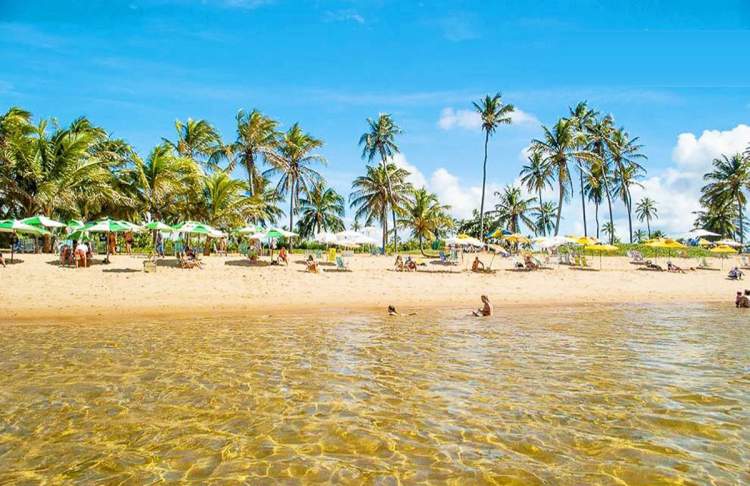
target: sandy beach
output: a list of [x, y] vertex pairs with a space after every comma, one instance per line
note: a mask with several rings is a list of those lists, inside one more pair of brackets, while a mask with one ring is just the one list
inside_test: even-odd
[[[335, 265], [323, 264], [319, 274], [306, 273], [302, 255], [292, 255], [289, 266], [272, 266], [265, 262], [253, 264], [241, 256], [204, 257], [204, 269], [180, 269], [173, 258], [160, 259], [156, 273], [143, 273], [143, 257], [121, 255], [113, 256], [111, 265], [103, 265], [98, 259], [92, 267], [78, 269], [59, 266], [54, 255], [17, 255], [16, 262], [0, 269], [0, 320], [7, 322], [55, 319], [130, 319], [134, 317], [204, 317], [221, 315], [296, 314], [378, 310], [392, 304], [403, 310], [422, 310], [433, 307], [470, 309], [479, 305], [479, 294], [488, 294], [496, 307], [517, 306], [633, 303], [725, 302], [731, 306], [735, 291], [745, 287], [745, 283], [727, 280], [726, 271], [717, 271], [697, 270], [681, 274], [645, 271], [621, 257], [604, 257], [601, 271], [576, 270], [566, 266], [553, 264], [550, 269], [531, 272], [512, 271], [513, 258], [496, 258], [493, 264], [494, 274], [479, 274], [468, 271], [469, 259], [457, 266], [445, 266], [434, 260], [414, 274], [392, 271], [392, 257], [356, 256], [348, 260], [352, 272], [334, 272]], [[672, 260], [685, 269], [695, 264], [695, 260]], [[599, 269], [599, 258], [591, 259], [592, 268]], [[484, 254], [480, 256], [488, 265], [492, 257]], [[725, 270], [731, 265], [731, 260], [724, 263]]]

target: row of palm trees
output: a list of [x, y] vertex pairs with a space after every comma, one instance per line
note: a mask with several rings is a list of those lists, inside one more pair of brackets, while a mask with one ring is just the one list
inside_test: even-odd
[[[322, 231], [344, 230], [345, 198], [329, 187], [316, 167], [327, 162], [318, 152], [324, 141], [306, 133], [297, 123], [282, 133], [277, 122], [256, 110], [237, 113], [235, 140], [226, 143], [211, 124], [204, 120], [176, 121], [174, 137], [166, 138], [144, 158], [123, 140], [114, 138], [85, 118], [79, 118], [64, 128], [54, 120], [42, 120], [35, 124], [30, 113], [19, 108], [12, 108], [0, 117], [0, 217], [24, 217], [37, 214], [60, 219], [80, 218], [89, 220], [105, 215], [135, 221], [155, 219], [173, 222], [186, 219], [200, 220], [221, 228], [241, 226], [248, 222], [266, 225], [276, 222], [285, 214], [280, 205], [288, 198], [288, 227], [307, 237]], [[454, 222], [448, 215], [448, 207], [439, 204], [436, 196], [407, 182], [409, 172], [396, 166], [392, 160], [398, 149], [395, 138], [401, 132], [389, 115], [380, 115], [376, 120], [368, 120], [368, 131], [361, 137], [362, 157], [368, 162], [379, 159], [377, 164], [365, 165], [366, 173], [353, 182], [349, 203], [356, 216], [355, 227], [378, 223], [383, 227], [383, 247], [388, 245], [390, 216], [394, 228], [410, 229], [413, 237], [420, 245], [451, 228]], [[245, 179], [234, 178], [239, 169], [244, 173]], [[395, 245], [398, 233], [392, 231]]]
[[[613, 205], [618, 198], [623, 203], [627, 212], [629, 241], [634, 242], [632, 188], [641, 185], [639, 181], [646, 172], [641, 162], [647, 159], [637, 137], [631, 137], [625, 129], [616, 127], [612, 115], [602, 115], [582, 102], [569, 109], [568, 116], [561, 118], [552, 127], [542, 126], [543, 136], [532, 141], [529, 147], [530, 154], [520, 173], [520, 183], [534, 198], [524, 199], [519, 189], [507, 188], [500, 196], [500, 207], [514, 206], [511, 226], [518, 230], [518, 219], [536, 233], [543, 235], [551, 234], [558, 235], [564, 202], [578, 190], [581, 200], [581, 209], [584, 234], [588, 236], [587, 202], [593, 203], [597, 238], [603, 230], [612, 242], [615, 238]], [[510, 124], [514, 106], [504, 103], [499, 93], [474, 103], [474, 108], [481, 118], [485, 136], [482, 195], [479, 217], [479, 234], [485, 235], [484, 212], [485, 187], [488, 141], [500, 124]], [[646, 220], [650, 235], [650, 223], [657, 215], [655, 203], [647, 197], [636, 205], [636, 214], [639, 219]], [[544, 202], [542, 192], [553, 188], [553, 182], [557, 183], [557, 203]], [[606, 225], [600, 225], [599, 210], [606, 201], [609, 220]], [[526, 210], [536, 212], [535, 220], [526, 217]], [[555, 211], [554, 226], [548, 217], [551, 211]], [[532, 208], [531, 204], [534, 199], [537, 204]], [[578, 180], [574, 181], [577, 172]]]
[[703, 228], [725, 236], [738, 239], [744, 244], [745, 229], [748, 223], [743, 209], [747, 203], [747, 193], [750, 189], [750, 145], [745, 152], [728, 155], [723, 155], [713, 160], [711, 170], [704, 175], [705, 184], [702, 188], [700, 202], [702, 208], [696, 214], [695, 226]]

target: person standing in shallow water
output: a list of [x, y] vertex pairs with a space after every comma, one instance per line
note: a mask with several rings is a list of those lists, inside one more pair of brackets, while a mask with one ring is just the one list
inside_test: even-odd
[[494, 310], [492, 305], [489, 300], [489, 299], [486, 295], [482, 295], [481, 300], [484, 306], [475, 311], [473, 311], [473, 315], [479, 317], [483, 317], [492, 316]]
[[750, 290], [746, 290], [744, 295], [739, 290], [736, 294], [735, 304], [737, 308], [750, 308]]

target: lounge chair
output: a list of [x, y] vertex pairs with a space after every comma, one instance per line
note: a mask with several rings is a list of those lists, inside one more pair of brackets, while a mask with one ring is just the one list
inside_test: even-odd
[[571, 257], [571, 253], [562, 253], [558, 255], [558, 263], [564, 265], [572, 265]]
[[351, 271], [348, 265], [341, 256], [337, 256], [335, 261], [336, 263], [336, 270], [339, 271]]
[[740, 268], [745, 269], [750, 269], [750, 258], [746, 255], [741, 255], [740, 258]]
[[645, 261], [641, 253], [638, 251], [633, 250], [629, 252], [629, 256], [631, 259], [630, 263], [633, 264], [641, 265], [645, 264]]
[[700, 270], [707, 270], [718, 271], [719, 269], [713, 266], [709, 263], [705, 257], [700, 257], [698, 260], [698, 264], [696, 268]]

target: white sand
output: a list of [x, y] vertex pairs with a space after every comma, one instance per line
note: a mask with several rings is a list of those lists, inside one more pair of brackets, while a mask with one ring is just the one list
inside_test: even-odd
[[[204, 257], [204, 269], [176, 269], [174, 257], [161, 261], [156, 273], [142, 273], [143, 258], [116, 255], [110, 265], [96, 264], [87, 269], [62, 268], [53, 255], [17, 255], [17, 263], [0, 268], [0, 322], [101, 317], [109, 319], [127, 319], [140, 316], [193, 316], [302, 313], [384, 310], [388, 304], [396, 305], [400, 310], [421, 309], [432, 306], [470, 309], [479, 306], [479, 296], [486, 293], [497, 307], [513, 305], [564, 305], [609, 303], [722, 302], [733, 306], [734, 293], [750, 284], [726, 280], [726, 272], [735, 260], [725, 261], [724, 271], [689, 270], [685, 275], [644, 271], [624, 258], [604, 257], [602, 271], [582, 271], [556, 265], [550, 270], [531, 272], [509, 272], [513, 259], [496, 258], [493, 267], [499, 271], [493, 274], [477, 274], [467, 271], [469, 260], [454, 268], [433, 263], [415, 273], [392, 272], [393, 257], [358, 256], [350, 260], [351, 273], [327, 272], [335, 266], [323, 266], [320, 274], [306, 274], [302, 255], [292, 255], [290, 266], [252, 266], [242, 256]], [[693, 260], [672, 259], [685, 269], [697, 263]], [[589, 258], [592, 266], [598, 269], [599, 257]], [[483, 253], [480, 257], [488, 264], [492, 257]]]

